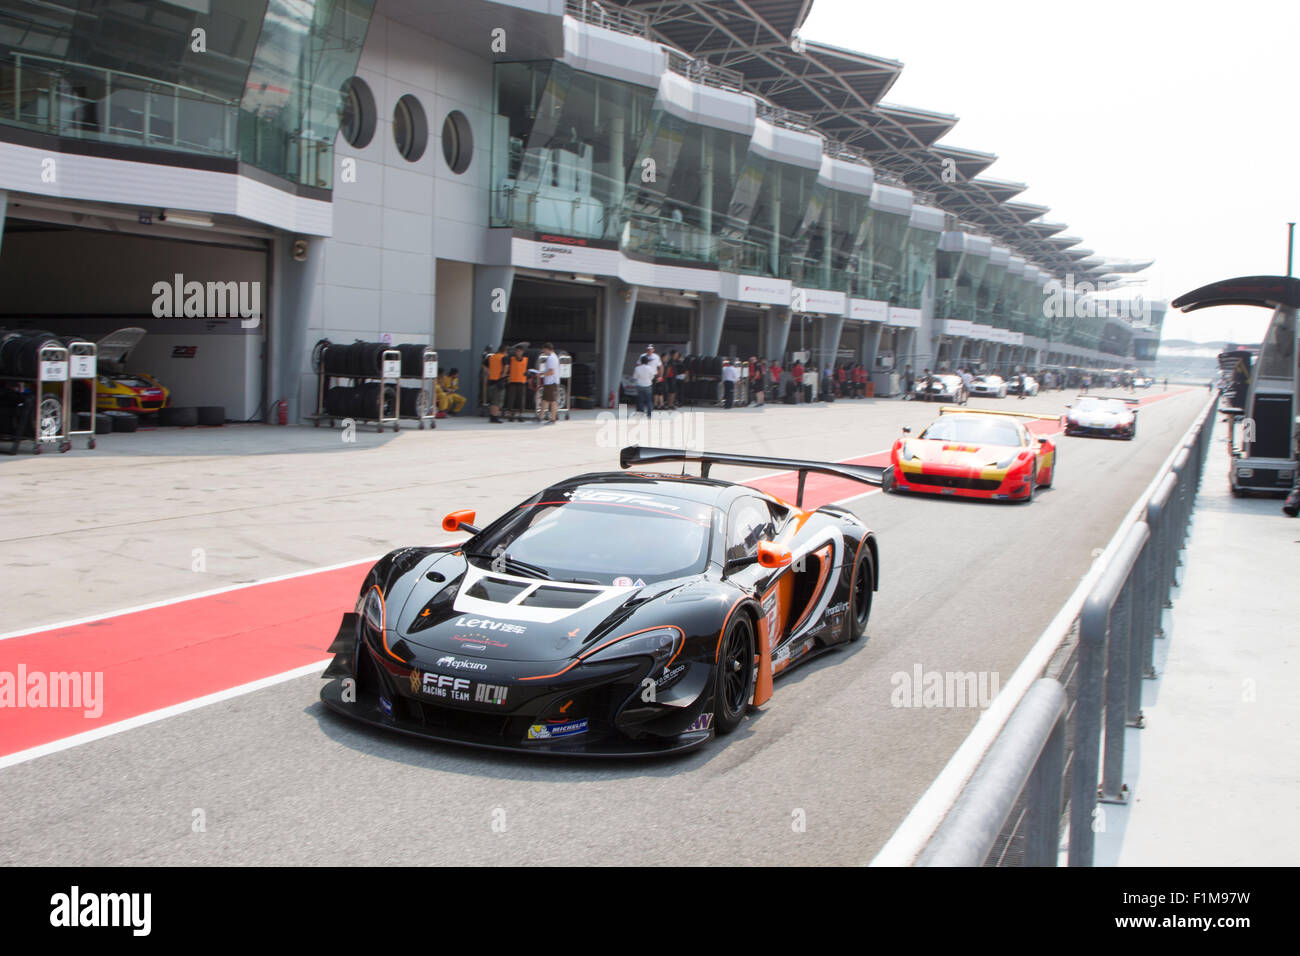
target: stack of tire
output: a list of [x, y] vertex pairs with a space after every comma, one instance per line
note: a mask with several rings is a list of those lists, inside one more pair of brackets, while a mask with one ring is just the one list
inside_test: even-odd
[[160, 425], [178, 427], [207, 426], [222, 426], [225, 422], [225, 406], [168, 406], [158, 411], [158, 421]]
[[[64, 346], [65, 342], [57, 336], [45, 330], [32, 329], [0, 330], [0, 375], [34, 382], [39, 374], [41, 350], [49, 346]], [[0, 434], [29, 437], [33, 434], [35, 426], [34, 417], [40, 404], [34, 391], [20, 391], [6, 390], [0, 393]], [[62, 432], [62, 422], [55, 425], [55, 432]], [[60, 419], [62, 401], [57, 403]]]
[[[327, 389], [325, 397], [325, 413], [333, 418], [349, 418], [374, 421], [379, 410], [379, 398], [381, 386], [383, 390], [383, 418], [393, 418], [397, 399], [395, 385], [376, 382], [366, 382], [355, 386], [333, 386]], [[403, 389], [402, 402], [414, 401], [414, 397], [407, 399], [407, 391], [421, 391], [417, 389]]]

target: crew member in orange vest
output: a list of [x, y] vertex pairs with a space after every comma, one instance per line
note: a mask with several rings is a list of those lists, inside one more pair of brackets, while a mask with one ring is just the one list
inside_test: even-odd
[[506, 410], [508, 421], [521, 421], [525, 406], [527, 390], [528, 361], [523, 344], [517, 344], [509, 360]]
[[500, 417], [504, 396], [507, 377], [506, 358], [503, 345], [499, 345], [491, 354], [485, 357], [482, 368], [487, 392], [486, 399], [490, 413], [489, 422], [494, 423], [501, 423], [505, 420]]

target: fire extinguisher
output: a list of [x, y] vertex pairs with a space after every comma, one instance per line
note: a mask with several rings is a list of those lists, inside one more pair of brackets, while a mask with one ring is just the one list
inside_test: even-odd
[[615, 392], [611, 389], [609, 393], [608, 407], [612, 408], [616, 408], [615, 397]]
[[287, 425], [288, 411], [287, 400], [282, 398], [277, 403], [277, 424], [281, 426]]

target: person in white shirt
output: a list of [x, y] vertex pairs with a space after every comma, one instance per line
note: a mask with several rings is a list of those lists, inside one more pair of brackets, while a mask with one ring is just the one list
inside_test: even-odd
[[739, 368], [725, 359], [721, 371], [721, 378], [724, 389], [724, 408], [732, 409], [734, 400], [735, 384], [739, 378]]
[[[557, 416], [559, 373], [560, 365], [552, 344], [548, 342], [544, 344], [539, 360], [537, 372], [541, 377], [542, 403], [539, 419], [542, 423], [556, 423]], [[549, 408], [550, 415], [549, 420], [545, 417]]]
[[655, 373], [652, 403], [657, 407], [661, 407], [664, 403], [663, 368], [663, 360], [656, 352], [653, 344], [648, 344], [642, 354], [638, 359], [638, 365], [641, 357], [648, 357]]
[[650, 419], [654, 403], [653, 390], [656, 373], [655, 367], [647, 355], [643, 354], [634, 368], [632, 375], [637, 393], [637, 411], [645, 414]]

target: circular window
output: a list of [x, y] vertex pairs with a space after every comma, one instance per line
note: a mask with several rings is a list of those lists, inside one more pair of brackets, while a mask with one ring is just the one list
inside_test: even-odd
[[341, 93], [343, 99], [340, 117], [340, 132], [347, 143], [358, 149], [366, 147], [372, 140], [376, 125], [376, 104], [372, 91], [366, 82], [359, 77], [353, 76], [342, 86]]
[[398, 100], [394, 109], [393, 122], [393, 136], [399, 152], [407, 161], [416, 162], [422, 157], [427, 146], [428, 130], [426, 115], [418, 100], [412, 94], [405, 94]]
[[452, 111], [445, 119], [442, 131], [442, 147], [445, 160], [449, 168], [456, 174], [464, 173], [469, 167], [473, 152], [473, 135], [468, 119], [459, 111]]

